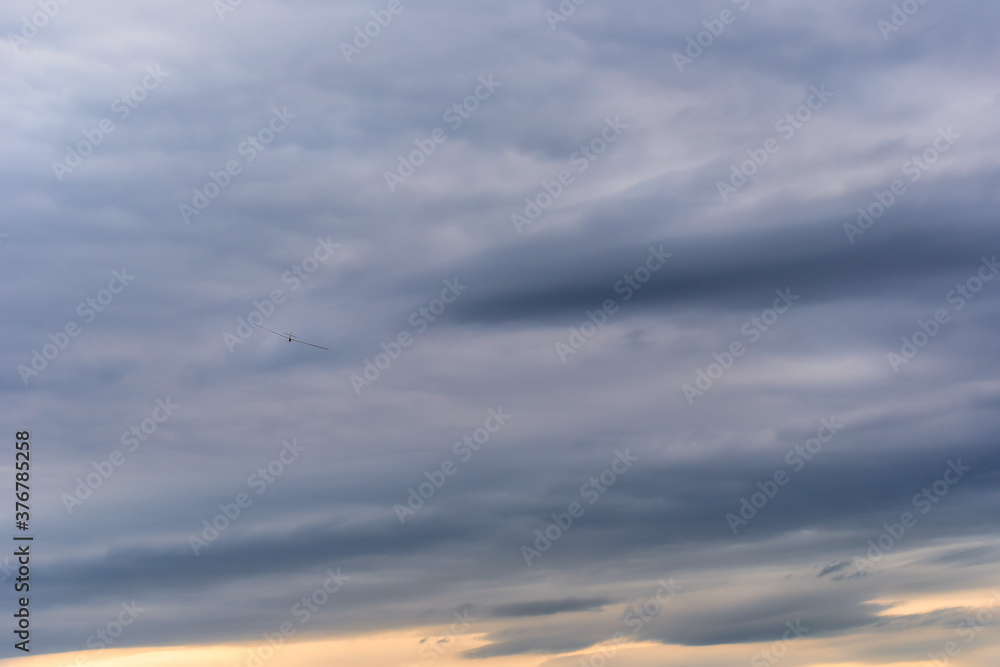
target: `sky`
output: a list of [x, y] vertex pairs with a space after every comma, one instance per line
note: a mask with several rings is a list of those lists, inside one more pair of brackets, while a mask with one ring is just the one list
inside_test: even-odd
[[9, 536], [30, 536], [30, 591], [16, 593], [15, 541], [0, 559], [5, 614], [30, 609], [30, 651], [7, 629], [0, 665], [477, 667], [994, 666], [1000, 656], [1000, 539], [996, 534], [1000, 449], [998, 178], [1000, 174], [1000, 7], [995, 2], [723, 0], [709, 2], [522, 0], [504, 2], [256, 0], [13, 0], [0, 9], [4, 142], [0, 150], [0, 265], [4, 280], [0, 388], [8, 454], [0, 463], [4, 493], [15, 493], [15, 444], [29, 432], [29, 521]]

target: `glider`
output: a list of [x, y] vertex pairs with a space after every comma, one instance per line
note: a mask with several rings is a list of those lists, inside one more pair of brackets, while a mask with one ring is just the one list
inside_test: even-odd
[[329, 348], [322, 347], [299, 339], [290, 332], [287, 333], [274, 331], [256, 324], [251, 323], [254, 327], [260, 328], [285, 338], [287, 338], [289, 342], [297, 342], [321, 349], [329, 351]]

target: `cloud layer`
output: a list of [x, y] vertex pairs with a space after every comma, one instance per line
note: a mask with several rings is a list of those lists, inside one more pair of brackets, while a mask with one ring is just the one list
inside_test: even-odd
[[[638, 648], [616, 658], [623, 667], [752, 659], [759, 643], [789, 641], [789, 624], [808, 627], [786, 664], [919, 662], [940, 648], [996, 585], [999, 380], [993, 362], [1000, 314], [996, 184], [999, 170], [996, 4], [831, 3], [747, 0], [700, 3], [500, 2], [190, 2], [141, 4], [99, 0], [85, 4], [15, 3], [4, 8], [7, 143], [0, 149], [6, 320], [0, 386], [8, 430], [32, 432], [35, 652], [253, 642], [289, 621], [302, 639], [321, 640], [449, 626], [479, 642], [455, 652], [447, 634], [413, 642], [413, 662], [436, 641], [458, 659], [557, 665], [620, 635]], [[93, 638], [132, 601], [143, 610], [121, 635], [99, 647]], [[998, 639], [983, 631], [963, 656], [969, 665], [992, 664]], [[330, 351], [291, 344], [250, 324], [293, 333]], [[666, 601], [655, 594], [668, 578], [682, 587]]]

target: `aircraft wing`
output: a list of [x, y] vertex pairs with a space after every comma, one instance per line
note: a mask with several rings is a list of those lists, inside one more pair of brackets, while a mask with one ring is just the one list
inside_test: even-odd
[[260, 328], [280, 336], [287, 338], [288, 334], [283, 333], [274, 331], [262, 326], [254, 324], [251, 322], [250, 324], [258, 328]]
[[321, 349], [329, 351], [329, 348], [327, 348], [309, 343], [305, 341], [303, 341], [293, 336], [291, 339], [293, 342], [297, 342], [311, 346]]

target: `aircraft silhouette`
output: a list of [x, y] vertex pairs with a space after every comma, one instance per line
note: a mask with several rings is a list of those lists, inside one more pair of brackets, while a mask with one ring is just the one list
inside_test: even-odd
[[291, 332], [279, 332], [251, 323], [254, 326], [288, 339], [289, 342], [296, 342], [329, 351], [329, 348], [322, 347], [299, 339]]

